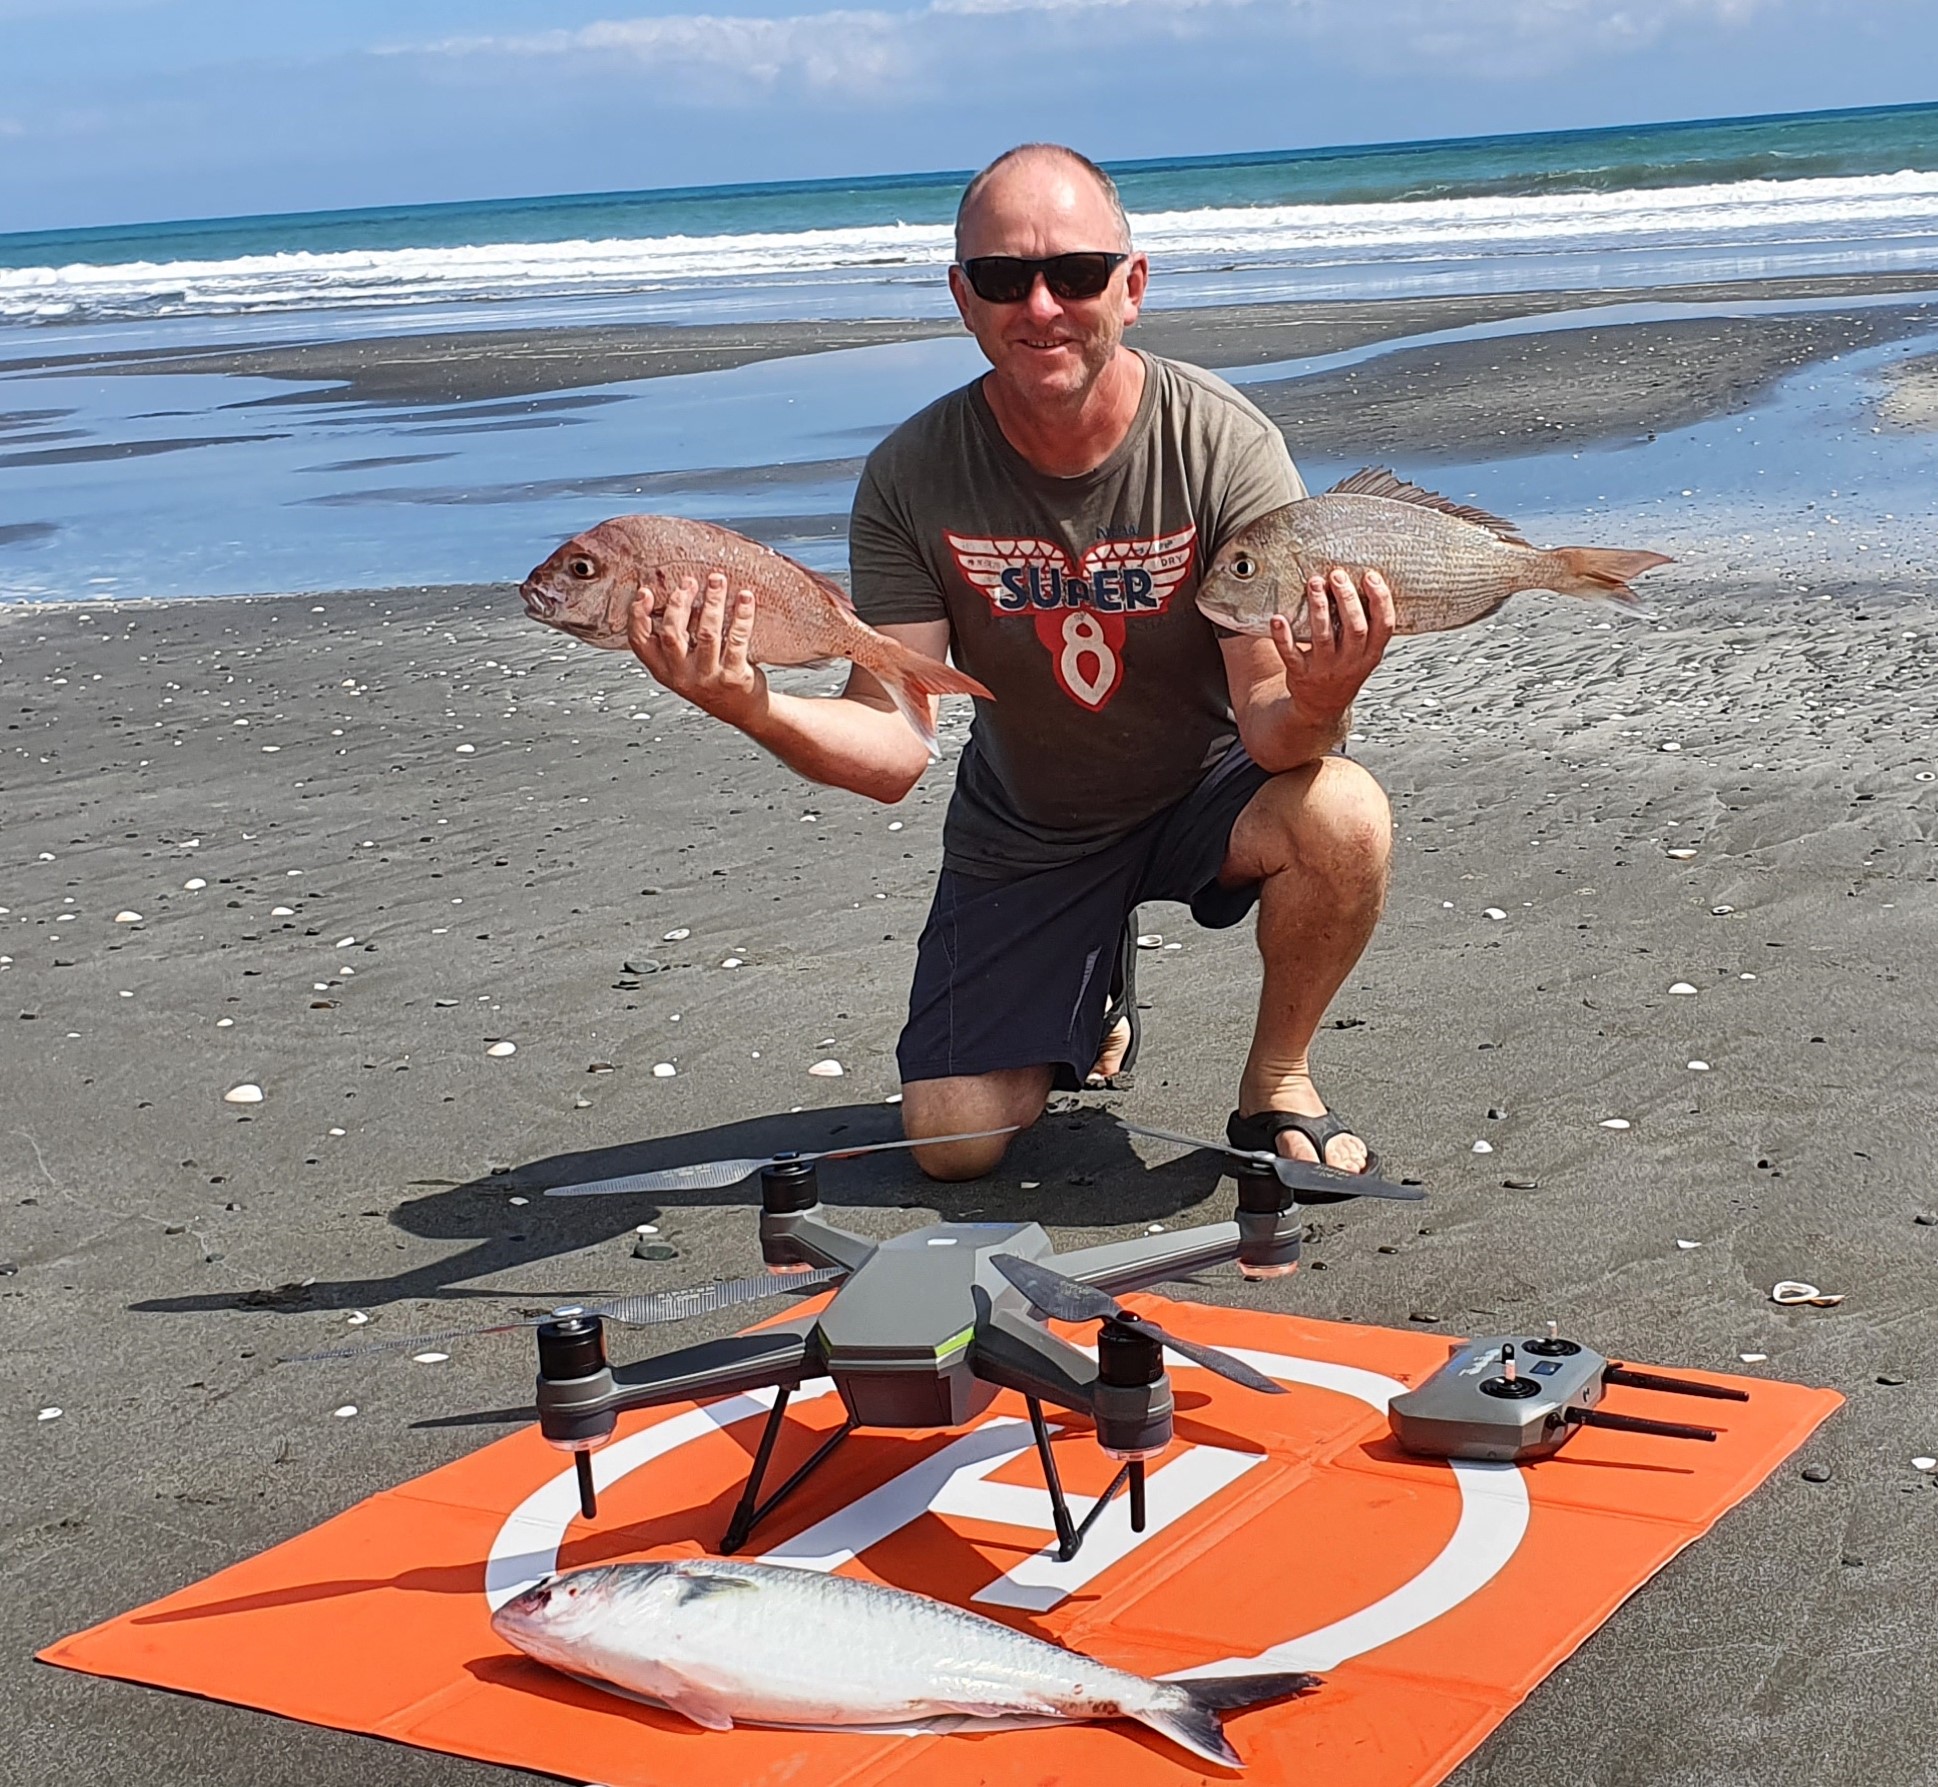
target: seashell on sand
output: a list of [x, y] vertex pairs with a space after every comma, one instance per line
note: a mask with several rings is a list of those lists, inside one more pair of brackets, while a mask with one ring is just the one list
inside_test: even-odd
[[1816, 1286], [1800, 1281], [1785, 1281], [1775, 1284], [1770, 1293], [1771, 1300], [1782, 1305], [1793, 1306], [1806, 1304], [1819, 1307], [1834, 1307], [1845, 1300], [1845, 1293], [1829, 1294], [1821, 1292]]

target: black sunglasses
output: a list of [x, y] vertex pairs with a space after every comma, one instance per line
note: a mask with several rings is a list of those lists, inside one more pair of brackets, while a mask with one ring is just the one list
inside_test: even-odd
[[974, 293], [988, 303], [1009, 304], [1023, 302], [1029, 295], [1040, 272], [1050, 292], [1061, 301], [1096, 299], [1106, 288], [1115, 270], [1130, 258], [1128, 252], [1076, 251], [1038, 259], [1004, 256], [977, 256], [959, 263]]

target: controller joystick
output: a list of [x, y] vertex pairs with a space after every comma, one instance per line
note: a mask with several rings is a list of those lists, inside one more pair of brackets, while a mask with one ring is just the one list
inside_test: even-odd
[[1528, 1352], [1545, 1358], [1557, 1358], [1574, 1356], [1582, 1350], [1579, 1343], [1559, 1337], [1557, 1323], [1550, 1321], [1547, 1325], [1547, 1333], [1545, 1337], [1527, 1340], [1524, 1344]]
[[1481, 1381], [1479, 1388], [1483, 1394], [1504, 1399], [1521, 1400], [1540, 1394], [1541, 1385], [1536, 1379], [1520, 1377], [1515, 1358], [1515, 1348], [1512, 1342], [1502, 1344], [1501, 1353], [1502, 1373]]

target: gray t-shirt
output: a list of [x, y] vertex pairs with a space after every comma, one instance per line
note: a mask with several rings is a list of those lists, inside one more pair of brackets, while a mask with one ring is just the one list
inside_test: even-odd
[[940, 399], [900, 427], [869, 455], [856, 495], [849, 532], [853, 595], [858, 614], [872, 625], [949, 621], [954, 662], [993, 691], [994, 703], [979, 702], [944, 831], [945, 866], [964, 874], [1005, 879], [1060, 865], [1114, 841], [1183, 796], [1237, 735], [1216, 630], [1194, 605], [1201, 568], [1236, 529], [1305, 493], [1279, 431], [1258, 409], [1211, 373], [1145, 354], [1146, 377], [1138, 412], [1123, 442], [1098, 468], [1074, 478], [1049, 477], [1032, 467], [1005, 438], [977, 381]]

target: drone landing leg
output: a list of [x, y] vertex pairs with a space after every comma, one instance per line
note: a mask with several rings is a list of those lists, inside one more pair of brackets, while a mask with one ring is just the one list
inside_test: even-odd
[[1051, 1503], [1053, 1522], [1058, 1541], [1058, 1560], [1067, 1562], [1075, 1556], [1081, 1541], [1081, 1535], [1071, 1518], [1051, 1448], [1040, 1401], [1034, 1397], [1026, 1397], [1026, 1404]]
[[1144, 1465], [1140, 1460], [1123, 1465], [1080, 1524], [1072, 1519], [1053, 1456], [1040, 1401], [1032, 1397], [1025, 1399], [1051, 1502], [1053, 1522], [1058, 1541], [1057, 1560], [1068, 1562], [1076, 1556], [1084, 1537], [1128, 1481], [1131, 1492], [1131, 1519], [1134, 1532], [1145, 1530]]
[[725, 1555], [733, 1555], [744, 1545], [754, 1528], [799, 1487], [854, 1429], [855, 1423], [850, 1416], [766, 1501], [757, 1501], [761, 1484], [779, 1435], [791, 1389], [783, 1386], [778, 1392], [758, 1446], [748, 1482], [718, 1549]]

